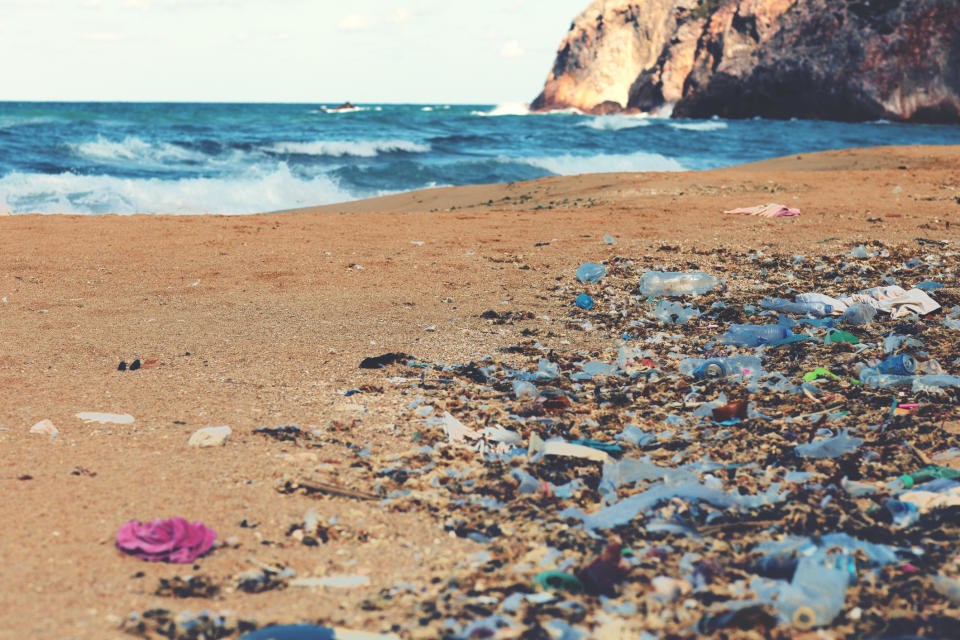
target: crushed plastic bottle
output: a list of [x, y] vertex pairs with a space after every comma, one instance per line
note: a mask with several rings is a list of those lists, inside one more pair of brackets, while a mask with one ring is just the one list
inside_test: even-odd
[[660, 300], [652, 307], [651, 314], [660, 321], [669, 324], [675, 324], [682, 325], [693, 319], [699, 318], [700, 312], [694, 305], [687, 306], [674, 302], [666, 300]]
[[923, 391], [932, 392], [938, 392], [947, 387], [960, 387], [960, 376], [941, 374], [930, 375], [914, 376], [912, 380], [912, 390], [915, 392]]
[[761, 325], [742, 325], [734, 324], [729, 327], [728, 332], [718, 339], [722, 343], [740, 346], [755, 347], [787, 339], [794, 335], [791, 330], [781, 324]]
[[533, 400], [538, 394], [537, 388], [531, 382], [522, 380], [514, 380], [512, 384], [514, 394], [516, 399], [521, 400]]
[[848, 307], [844, 312], [841, 318], [841, 322], [858, 326], [867, 325], [872, 322], [877, 313], [875, 308], [867, 304], [860, 302], [855, 302]]
[[575, 305], [580, 308], [586, 310], [591, 310], [594, 306], [594, 301], [592, 297], [586, 294], [582, 293], [577, 296], [575, 301]]
[[952, 468], [935, 465], [928, 465], [910, 474], [902, 475], [887, 484], [888, 488], [895, 490], [902, 489], [910, 489], [916, 485], [930, 482], [939, 479], [945, 479], [954, 480], [960, 478], [960, 471]]
[[685, 375], [690, 375], [698, 379], [715, 379], [734, 375], [747, 376], [758, 376], [764, 373], [760, 358], [753, 356], [729, 356], [731, 357], [706, 359], [690, 358], [682, 360], [678, 365], [679, 371]]
[[646, 272], [640, 277], [639, 293], [644, 296], [649, 297], [694, 295], [701, 295], [723, 285], [723, 281], [719, 278], [702, 272]]
[[780, 493], [780, 485], [774, 482], [766, 492], [756, 495], [742, 495], [735, 491], [730, 493], [695, 482], [676, 484], [665, 482], [656, 484], [647, 490], [624, 499], [589, 515], [585, 514], [578, 507], [570, 507], [559, 513], [560, 517], [581, 519], [586, 529], [609, 529], [629, 522], [638, 515], [662, 502], [677, 498], [689, 501], [701, 500], [722, 508], [740, 507], [750, 509], [782, 501], [787, 493]]
[[578, 267], [575, 274], [578, 280], [582, 283], [591, 283], [597, 281], [606, 275], [606, 268], [598, 264], [590, 262], [586, 262]]
[[941, 575], [938, 575], [930, 577], [936, 591], [945, 597], [955, 606], [960, 606], [960, 581]]
[[835, 619], [842, 609], [845, 601], [847, 588], [856, 570], [853, 557], [845, 553], [828, 553], [823, 548], [812, 554], [801, 557], [791, 582], [781, 589], [776, 603], [781, 616], [799, 630], [807, 630], [828, 625]]
[[898, 527], [903, 528], [909, 527], [916, 523], [919, 519], [919, 514], [915, 505], [891, 498], [885, 501], [884, 506], [891, 515], [893, 524]]
[[840, 433], [833, 437], [802, 444], [796, 446], [795, 449], [796, 454], [803, 457], [818, 458], [833, 458], [856, 451], [863, 442], [863, 439], [849, 436], [847, 432], [843, 429]]
[[834, 310], [832, 305], [820, 302], [792, 302], [783, 298], [773, 297], [764, 297], [759, 303], [762, 308], [774, 310], [782, 313], [803, 314], [808, 314], [817, 317], [830, 316]]
[[542, 379], [549, 380], [555, 378], [560, 375], [559, 365], [550, 362], [550, 361], [545, 358], [540, 358], [538, 362], [538, 368], [536, 373], [537, 379]]
[[883, 374], [871, 367], [865, 367], [860, 370], [859, 377], [860, 382], [866, 387], [881, 388], [887, 388], [910, 385], [914, 383], [915, 376], [905, 376], [890, 374]]

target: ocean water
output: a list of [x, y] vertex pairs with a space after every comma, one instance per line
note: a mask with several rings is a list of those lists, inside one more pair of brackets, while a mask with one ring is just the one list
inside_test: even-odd
[[722, 120], [679, 120], [632, 116], [589, 116], [574, 112], [529, 114], [522, 105], [362, 105], [347, 111], [332, 110], [330, 105], [286, 104], [29, 103], [0, 103], [0, 209], [14, 213], [197, 213], [244, 214], [331, 203], [429, 187], [526, 180], [545, 176], [617, 171], [665, 171], [709, 169], [795, 153], [860, 146], [916, 144], [960, 144], [960, 127], [892, 124], [884, 122], [854, 124], [818, 121]]

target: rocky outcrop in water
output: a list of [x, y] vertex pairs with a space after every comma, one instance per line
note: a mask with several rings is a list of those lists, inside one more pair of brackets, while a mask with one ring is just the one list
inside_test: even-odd
[[816, 118], [840, 120], [885, 119], [960, 123], [960, 1], [946, 0], [597, 0], [575, 19], [561, 45], [542, 93], [532, 102], [532, 109], [545, 110], [572, 107], [596, 114], [621, 111], [670, 112], [679, 117], [725, 117]]

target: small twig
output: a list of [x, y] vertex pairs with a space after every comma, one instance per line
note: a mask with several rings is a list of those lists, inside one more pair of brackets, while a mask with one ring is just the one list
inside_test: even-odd
[[362, 491], [327, 482], [313, 479], [307, 480], [297, 480], [296, 483], [299, 487], [305, 488], [309, 491], [318, 492], [361, 500], [380, 500], [379, 496]]

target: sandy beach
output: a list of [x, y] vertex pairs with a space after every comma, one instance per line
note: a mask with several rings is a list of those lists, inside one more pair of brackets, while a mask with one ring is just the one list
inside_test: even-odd
[[[374, 491], [367, 469], [410, 449], [417, 429], [405, 408], [417, 394], [394, 372], [357, 369], [361, 359], [389, 352], [407, 353], [425, 362], [459, 363], [475, 360], [521, 341], [524, 329], [550, 328], [550, 340], [591, 352], [614, 337], [570, 329], [564, 321], [571, 310], [548, 293], [583, 262], [655, 254], [664, 266], [712, 270], [716, 248], [836, 257], [867, 241], [916, 246], [917, 237], [954, 244], [960, 239], [960, 146], [874, 148], [797, 155], [707, 172], [592, 174], [495, 185], [443, 188], [301, 210], [240, 216], [1, 216], [0, 221], [0, 434], [4, 532], [0, 555], [3, 588], [0, 638], [120, 638], [126, 616], [158, 608], [174, 611], [232, 610], [259, 623], [311, 621], [369, 631], [408, 630], [417, 613], [363, 604], [400, 582], [431, 589], [434, 579], [484, 546], [444, 531], [442, 518], [428, 510], [395, 512], [372, 501], [278, 493], [284, 478], [316, 477], [366, 491]], [[115, 533], [124, 522], [176, 516], [202, 521], [232, 542], [198, 561], [199, 568], [142, 562], [115, 549]], [[348, 589], [225, 590], [214, 600], [156, 596], [158, 580], [199, 573], [225, 581], [258, 563], [294, 568], [298, 576], [366, 575], [370, 584]], [[292, 543], [287, 531], [312, 506], [323, 520], [338, 516], [342, 535], [315, 548]], [[255, 428], [293, 425], [325, 432], [329, 446], [310, 450], [254, 433]], [[798, 218], [769, 219], [723, 214], [726, 209], [776, 202], [802, 210]], [[234, 431], [226, 446], [200, 449], [186, 446], [195, 429], [222, 425]], [[134, 424], [84, 423], [75, 414], [88, 411], [131, 414]], [[60, 430], [56, 438], [28, 433], [31, 426], [47, 418]], [[518, 313], [517, 321], [498, 324], [482, 314], [489, 310]], [[118, 362], [155, 361], [150, 368], [118, 372]]]

